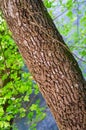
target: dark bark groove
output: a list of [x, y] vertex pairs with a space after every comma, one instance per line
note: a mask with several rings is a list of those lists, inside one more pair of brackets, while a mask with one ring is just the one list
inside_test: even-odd
[[86, 120], [85, 101], [86, 95], [85, 93], [86, 91], [84, 83], [85, 82], [80, 69], [76, 61], [73, 56], [68, 49], [63, 40], [62, 37], [56, 28], [41, 0], [7, 0], [3, 0], [2, 5], [2, 9], [10, 29], [12, 31], [14, 40], [15, 40], [24, 59], [28, 67], [34, 78], [39, 85], [40, 90], [53, 114], [58, 125], [60, 130], [86, 130]]

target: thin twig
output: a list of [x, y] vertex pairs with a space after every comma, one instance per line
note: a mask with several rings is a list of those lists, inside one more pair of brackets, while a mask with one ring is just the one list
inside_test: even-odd
[[61, 16], [68, 11], [67, 8], [66, 10], [54, 18], [53, 21], [54, 21]]
[[81, 61], [85, 63], [86, 63], [86, 61], [79, 57], [74, 53], [73, 54], [74, 56]]

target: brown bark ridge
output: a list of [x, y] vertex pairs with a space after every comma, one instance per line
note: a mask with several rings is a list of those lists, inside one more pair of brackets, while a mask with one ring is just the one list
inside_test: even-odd
[[28, 67], [34, 78], [39, 85], [40, 90], [44, 97], [56, 121], [58, 125], [60, 130], [86, 130], [86, 113], [85, 109], [86, 109], [85, 105], [86, 87], [84, 83], [84, 79], [77, 63], [73, 56], [65, 44], [61, 36], [55, 26], [47, 11], [42, 2], [42, 0], [3, 0], [2, 3], [2, 9], [10, 29], [12, 31], [14, 40], [15, 40], [24, 59]]

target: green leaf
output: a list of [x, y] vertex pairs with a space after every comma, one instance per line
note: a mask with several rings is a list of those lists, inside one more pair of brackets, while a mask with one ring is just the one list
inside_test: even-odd
[[53, 3], [53, 0], [52, 1], [44, 0], [44, 3], [47, 8], [51, 8]]
[[4, 115], [4, 111], [2, 106], [0, 106], [0, 117]]
[[29, 101], [29, 96], [27, 94], [24, 98], [24, 101]]
[[70, 18], [72, 18], [73, 13], [72, 12], [71, 10], [67, 12], [69, 13], [65, 14]]
[[32, 106], [30, 108], [31, 111], [37, 110], [37, 104], [32, 104]]
[[31, 120], [32, 120], [32, 119], [34, 115], [35, 114], [31, 111], [29, 112], [27, 117]]

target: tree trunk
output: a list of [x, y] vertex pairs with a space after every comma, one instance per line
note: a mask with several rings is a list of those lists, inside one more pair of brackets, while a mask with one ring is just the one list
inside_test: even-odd
[[85, 100], [86, 92], [85, 94], [86, 87], [84, 82], [85, 82], [80, 69], [76, 61], [66, 45], [65, 44], [61, 36], [55, 26], [47, 11], [42, 2], [42, 0], [0, 0], [2, 10], [9, 26], [10, 30], [12, 31], [13, 37], [16, 42], [23, 57], [27, 65], [35, 80], [38, 84], [39, 88], [45, 99], [58, 125], [60, 130], [86, 130], [86, 110], [85, 112], [86, 106]]

